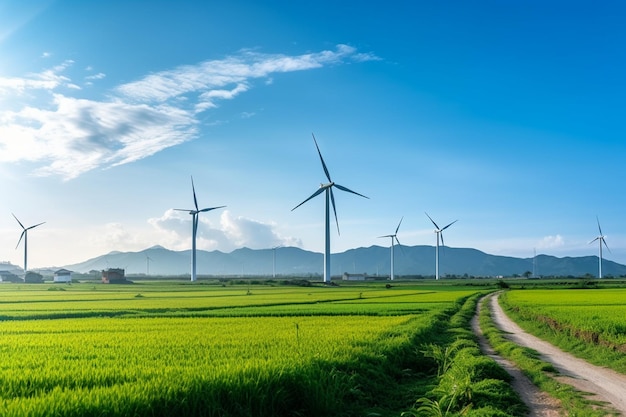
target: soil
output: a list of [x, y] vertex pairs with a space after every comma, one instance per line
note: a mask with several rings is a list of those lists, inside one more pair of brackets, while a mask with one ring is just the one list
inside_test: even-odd
[[[626, 416], [626, 375], [601, 367], [591, 364], [564, 351], [524, 331], [506, 315], [498, 303], [497, 296], [491, 296], [488, 304], [491, 311], [494, 322], [498, 328], [507, 333], [506, 337], [514, 343], [533, 349], [539, 353], [541, 359], [552, 364], [558, 372], [557, 379], [561, 382], [572, 386], [584, 393], [589, 393], [588, 399], [606, 404], [606, 408]], [[535, 404], [527, 403], [533, 412], [535, 416], [549, 416], [558, 415], [558, 405], [553, 399], [546, 405], [537, 404], [539, 410], [535, 410]], [[545, 393], [524, 393], [525, 387], [519, 391], [521, 397], [526, 401], [525, 396], [546, 395]], [[550, 414], [553, 410], [556, 414]]]

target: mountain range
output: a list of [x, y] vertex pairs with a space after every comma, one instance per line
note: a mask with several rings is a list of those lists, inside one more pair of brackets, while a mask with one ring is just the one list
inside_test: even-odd
[[[493, 255], [469, 248], [440, 247], [440, 275], [490, 277], [523, 275], [548, 276], [598, 276], [598, 256], [560, 258], [547, 255], [539, 255], [534, 258], [521, 258]], [[197, 250], [197, 266], [199, 275], [232, 277], [243, 276], [270, 276], [317, 277], [323, 273], [323, 254], [294, 247], [281, 247], [274, 249], [256, 249], [242, 248], [229, 252]], [[124, 268], [127, 275], [189, 276], [190, 266], [190, 251], [173, 251], [157, 245], [139, 252], [112, 252], [80, 263], [63, 266], [68, 270], [84, 273], [112, 268]], [[331, 255], [332, 275], [337, 276], [345, 273], [375, 276], [390, 276], [390, 247], [371, 246], [354, 249]], [[435, 247], [421, 246], [395, 246], [395, 276], [434, 276], [435, 264]], [[602, 268], [604, 276], [626, 276], [626, 266], [604, 259]]]

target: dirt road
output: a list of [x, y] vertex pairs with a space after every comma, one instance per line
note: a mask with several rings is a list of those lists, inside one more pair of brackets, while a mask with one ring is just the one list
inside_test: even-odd
[[[472, 320], [472, 328], [474, 332], [478, 337], [479, 344], [483, 353], [493, 359], [512, 376], [511, 386], [518, 394], [522, 400], [529, 408], [529, 417], [557, 417], [562, 415], [559, 401], [540, 390], [511, 362], [495, 353], [482, 333], [480, 329], [478, 317], [479, 317], [482, 302], [478, 302], [477, 311]], [[493, 298], [493, 294], [487, 296]]]
[[620, 374], [608, 369], [593, 365], [559, 349], [552, 345], [522, 330], [519, 326], [509, 319], [499, 305], [496, 296], [491, 296], [489, 304], [494, 322], [501, 330], [509, 333], [506, 337], [516, 344], [534, 349], [539, 352], [542, 360], [552, 363], [560, 374], [559, 380], [575, 387], [579, 390], [593, 394], [592, 399], [605, 402], [620, 413], [626, 416], [626, 375]]

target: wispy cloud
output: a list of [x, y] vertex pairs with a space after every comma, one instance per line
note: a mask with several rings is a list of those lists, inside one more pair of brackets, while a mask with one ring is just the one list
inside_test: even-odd
[[271, 85], [271, 76], [278, 73], [307, 70], [344, 63], [379, 59], [373, 55], [360, 53], [354, 48], [346, 45], [338, 45], [335, 49], [293, 56], [278, 54], [267, 54], [246, 50], [220, 60], [212, 60], [150, 74], [133, 82], [118, 85], [109, 90], [105, 99], [89, 98], [75, 96], [83, 87], [106, 77], [103, 72], [83, 77], [83, 84], [74, 81], [66, 74], [74, 62], [69, 60], [42, 72], [19, 77], [0, 77], [0, 147], [0, 162], [30, 161], [36, 165], [35, 175], [57, 175], [67, 180], [74, 178], [88, 171], [133, 162], [195, 138], [198, 133], [198, 114], [216, 107], [220, 101], [233, 99], [254, 87], [254, 79], [265, 79], [264, 85]]

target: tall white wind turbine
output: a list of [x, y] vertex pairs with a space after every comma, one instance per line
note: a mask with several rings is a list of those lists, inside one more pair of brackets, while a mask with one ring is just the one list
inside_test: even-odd
[[400, 226], [402, 222], [403, 218], [402, 217], [396, 229], [394, 234], [379, 236], [379, 238], [387, 238], [387, 237], [391, 238], [391, 263], [390, 276], [390, 280], [394, 280], [394, 264], [395, 260], [394, 251], [394, 245], [396, 241], [398, 245], [401, 245], [397, 237], [397, 234]]
[[17, 248], [21, 242], [22, 238], [24, 239], [24, 276], [26, 280], [27, 266], [27, 242], [28, 230], [32, 229], [45, 223], [45, 222], [40, 223], [29, 227], [24, 227], [24, 226], [16, 216], [12, 213], [13, 216], [22, 228], [23, 230], [17, 243], [16, 248], [17, 250]]
[[193, 180], [193, 176], [191, 179], [192, 189], [195, 209], [173, 209], [179, 211], [185, 211], [189, 213], [192, 217], [192, 243], [191, 266], [191, 281], [193, 282], [197, 280], [196, 271], [196, 241], [198, 225], [198, 217], [199, 213], [203, 212], [207, 212], [213, 210], [226, 207], [227, 206], [220, 206], [208, 208], [199, 209]]
[[339, 235], [339, 227], [337, 217], [334, 195], [332, 190], [333, 186], [340, 190], [354, 194], [368, 199], [368, 197], [353, 191], [332, 181], [330, 175], [319, 148], [314, 135], [312, 135], [321, 161], [321, 163], [328, 183], [322, 183], [317, 191], [315, 191], [312, 195], [292, 209], [292, 211], [323, 192], [325, 192], [326, 201], [325, 202], [325, 240], [324, 263], [324, 283], [331, 283], [330, 252], [330, 204], [331, 202], [337, 226], [338, 233]]
[[437, 237], [436, 242], [436, 280], [439, 280], [439, 242], [441, 239], [441, 243], [444, 247], [445, 245], [443, 238], [443, 231], [449, 227], [453, 224], [459, 220], [454, 221], [442, 228], [440, 228], [428, 214], [429, 213], [425, 213], [435, 227], [434, 233], [435, 233]]
[[590, 244], [596, 241], [599, 241], [599, 272], [598, 277], [602, 279], [602, 267], [603, 257], [602, 250], [603, 252], [602, 245], [604, 244], [606, 248], [610, 253], [610, 249], [606, 243], [605, 237], [602, 232], [599, 221], [598, 217], [597, 216], [597, 221], [599, 233], [599, 236], [598, 236], [590, 242], [588, 243]]

